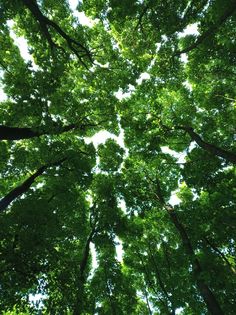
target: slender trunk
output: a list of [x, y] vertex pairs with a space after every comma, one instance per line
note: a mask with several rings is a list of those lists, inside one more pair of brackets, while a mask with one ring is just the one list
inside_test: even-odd
[[195, 280], [196, 278], [196, 283], [197, 287], [207, 306], [209, 312], [213, 315], [222, 315], [224, 314], [216, 298], [213, 293], [208, 286], [204, 281], [202, 278], [202, 274], [203, 270], [199, 261], [195, 255], [194, 252], [190, 239], [184, 227], [180, 221], [179, 220], [177, 215], [172, 206], [165, 204], [164, 205], [164, 206], [168, 213], [172, 222], [175, 226], [178, 231], [182, 241], [184, 247], [187, 254], [190, 258], [192, 262], [193, 268], [193, 273]]
[[184, 126], [176, 126], [175, 129], [180, 129], [186, 131], [189, 135], [191, 137], [192, 141], [194, 141], [203, 149], [216, 156], [218, 156], [228, 161], [229, 162], [236, 164], [236, 154], [234, 154], [234, 153], [220, 148], [212, 144], [206, 142], [196, 133], [192, 127]]
[[26, 193], [30, 187], [34, 182], [36, 178], [43, 174], [46, 169], [52, 166], [56, 166], [59, 165], [67, 159], [65, 158], [50, 164], [45, 165], [41, 167], [33, 174], [20, 185], [15, 188], [12, 190], [4, 197], [0, 200], [0, 212], [4, 211], [9, 205], [10, 203], [16, 199], [21, 195], [24, 193]]
[[90, 248], [90, 244], [92, 241], [93, 237], [95, 233], [95, 228], [93, 228], [86, 242], [86, 244], [84, 250], [83, 256], [80, 264], [80, 275], [81, 279], [84, 279], [84, 274], [87, 264], [89, 256]]
[[193, 275], [196, 280], [196, 285], [200, 294], [205, 302], [208, 310], [210, 314], [215, 315], [224, 315], [223, 311], [220, 306], [216, 298], [211, 290], [205, 282], [202, 277], [203, 270], [199, 261], [195, 254], [192, 246], [191, 241], [183, 224], [179, 220], [178, 216], [173, 207], [165, 202], [159, 181], [157, 179], [156, 184], [156, 190], [155, 195], [158, 201], [168, 213], [171, 221], [174, 225], [179, 233], [184, 248], [186, 253], [189, 257], [193, 267]]
[[152, 315], [152, 313], [149, 301], [148, 297], [148, 293], [146, 287], [146, 285], [144, 285], [144, 293], [146, 301], [147, 308], [148, 308], [149, 315]]
[[73, 315], [81, 315], [83, 311], [83, 307], [84, 303], [83, 299], [84, 295], [85, 275], [84, 277], [85, 269], [86, 269], [89, 257], [90, 249], [90, 243], [91, 243], [95, 232], [95, 228], [93, 228], [87, 240], [85, 245], [83, 254], [82, 259], [80, 263], [79, 277], [78, 282], [78, 288], [77, 293], [76, 304], [73, 311]]
[[178, 51], [174, 54], [176, 55], [180, 55], [184, 53], [187, 53], [191, 51], [196, 48], [202, 43], [209, 37], [214, 35], [220, 27], [223, 23], [224, 24], [227, 19], [233, 15], [236, 9], [236, 3], [235, 1], [231, 1], [233, 2], [229, 5], [227, 7], [225, 11], [217, 21], [216, 23], [211, 26], [208, 30], [201, 34], [193, 44], [186, 48], [180, 51]]
[[[169, 279], [172, 279], [172, 275], [173, 273], [171, 269], [170, 257], [168, 256], [170, 256], [168, 251], [167, 244], [164, 240], [162, 243], [162, 247], [163, 249], [164, 255], [168, 270], [168, 275]], [[174, 286], [172, 281], [170, 281], [170, 284], [172, 292], [174, 292], [175, 291]]]
[[111, 312], [112, 315], [117, 315], [116, 308], [115, 304], [114, 303], [112, 292], [110, 285], [108, 282], [107, 269], [105, 264], [105, 266], [104, 271], [106, 283], [107, 295], [109, 300]]
[[153, 282], [150, 278], [150, 273], [145, 264], [143, 260], [142, 256], [139, 252], [135, 253], [138, 255], [139, 259], [141, 262], [143, 269], [144, 275], [145, 273], [144, 281], [149, 288], [153, 290], [154, 293], [158, 296], [159, 293], [157, 289], [153, 283]]
[[[166, 300], [160, 299], [160, 301], [166, 309], [170, 315], [175, 315], [175, 311], [172, 305], [173, 304], [170, 298], [169, 299], [169, 295], [165, 288], [165, 286], [162, 280], [158, 269], [154, 258], [152, 254], [151, 253], [151, 249], [149, 244], [148, 243], [149, 250], [149, 254], [148, 258], [150, 255], [153, 261], [157, 277], [161, 290], [162, 290]], [[144, 281], [146, 285], [151, 288], [156, 295], [157, 298], [159, 296], [159, 292], [154, 284], [153, 284], [151, 279], [150, 278], [150, 272], [146, 266], [143, 260], [142, 256], [139, 252], [139, 250], [138, 248], [136, 254], [138, 255], [139, 259], [141, 262], [145, 276]], [[168, 301], [170, 302], [173, 309], [172, 311], [169, 310]], [[145, 292], [146, 300], [148, 295]], [[143, 288], [146, 289], [146, 286]]]
[[[166, 289], [164, 282], [162, 281], [161, 274], [157, 265], [157, 263], [155, 257], [153, 256], [151, 247], [149, 243], [148, 242], [149, 254], [150, 256], [154, 266], [156, 275], [161, 289], [163, 292], [167, 300], [170, 302], [171, 306], [171, 310], [170, 314], [175, 314], [175, 311], [174, 304], [171, 297], [173, 295], [169, 295], [169, 294]], [[167, 307], [168, 309], [168, 306]]]

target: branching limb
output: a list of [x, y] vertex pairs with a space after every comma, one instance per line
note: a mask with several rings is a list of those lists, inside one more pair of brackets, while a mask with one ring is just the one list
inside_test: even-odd
[[206, 151], [207, 151], [213, 155], [218, 156], [224, 159], [228, 162], [235, 164], [236, 164], [236, 154], [230, 151], [221, 148], [213, 144], [207, 142], [202, 139], [200, 135], [196, 133], [192, 127], [188, 126], [182, 126], [178, 125], [173, 127], [172, 128], [165, 125], [161, 122], [160, 123], [161, 127], [167, 132], [173, 132], [176, 130], [182, 130], [186, 132], [190, 137], [192, 141], [195, 141], [198, 145], [200, 147]]
[[56, 48], [64, 49], [62, 47], [55, 43], [50, 33], [50, 27], [54, 29], [57, 33], [59, 35], [65, 40], [69, 48], [78, 58], [83, 65], [87, 68], [87, 67], [83, 60], [84, 57], [87, 57], [90, 62], [93, 63], [92, 57], [90, 51], [83, 45], [78, 41], [70, 37], [66, 32], [62, 30], [60, 26], [53, 21], [48, 18], [41, 12], [36, 0], [21, 0], [24, 4], [30, 11], [34, 17], [38, 22], [41, 28], [41, 31], [45, 37], [51, 48], [51, 49]]
[[80, 130], [86, 130], [86, 128], [91, 127], [95, 127], [101, 125], [102, 123], [108, 121], [106, 120], [102, 120], [97, 123], [93, 123], [91, 122], [87, 119], [81, 119], [80, 122], [67, 125], [63, 126], [58, 129], [49, 131], [45, 131], [43, 130], [44, 126], [40, 127], [37, 128], [38, 131], [36, 131], [32, 128], [26, 127], [25, 128], [4, 126], [5, 125], [0, 125], [0, 140], [19, 140], [28, 139], [41, 136], [44, 135], [50, 134], [51, 135], [56, 135], [73, 130], [79, 129]]
[[214, 251], [218, 254], [234, 274], [236, 274], [236, 270], [235, 269], [231, 264], [227, 258], [218, 248], [218, 247], [215, 246], [212, 241], [209, 240], [209, 238], [205, 237], [203, 239], [213, 250]]
[[218, 156], [224, 159], [229, 162], [236, 164], [236, 154], [233, 153], [233, 152], [225, 150], [214, 145], [206, 142], [196, 133], [192, 127], [186, 126], [176, 126], [175, 129], [183, 130], [188, 133], [188, 134], [191, 138], [191, 140], [196, 142], [201, 148], [216, 156]]
[[47, 169], [54, 166], [58, 166], [62, 164], [66, 159], [66, 158], [61, 159], [61, 160], [51, 163], [41, 166], [39, 169], [23, 182], [23, 183], [12, 190], [4, 197], [0, 200], [0, 212], [4, 211], [9, 206], [11, 202], [15, 200], [24, 193], [26, 193], [29, 189], [36, 179], [38, 177], [43, 174], [46, 170]]
[[226, 21], [229, 18], [235, 13], [236, 7], [236, 2], [234, 1], [232, 1], [231, 5], [228, 5], [225, 11], [221, 16], [210, 28], [200, 35], [194, 43], [188, 47], [175, 53], [175, 56], [178, 56], [184, 53], [187, 53], [198, 47], [201, 44], [208, 38], [214, 35], [218, 30]]

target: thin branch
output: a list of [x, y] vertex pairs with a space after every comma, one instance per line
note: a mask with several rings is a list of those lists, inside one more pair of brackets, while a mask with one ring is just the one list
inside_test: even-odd
[[147, 11], [148, 11], [149, 7], [150, 6], [146, 5], [143, 10], [138, 19], [138, 21], [136, 25], [135, 30], [137, 31], [139, 27], [140, 25], [140, 27], [143, 32], [142, 21], [142, 20]]
[[69, 48], [78, 58], [83, 65], [87, 68], [87, 67], [83, 60], [82, 59], [86, 56], [92, 64], [93, 62], [92, 57], [90, 51], [83, 45], [78, 41], [70, 37], [66, 32], [62, 30], [60, 26], [53, 21], [48, 18], [41, 12], [36, 0], [21, 0], [24, 4], [27, 7], [38, 22], [41, 28], [41, 30], [43, 34], [48, 42], [52, 50], [55, 47], [56, 48], [64, 49], [62, 47], [55, 43], [55, 41], [53, 40], [51, 35], [49, 29], [52, 28], [66, 41]]
[[228, 5], [225, 11], [215, 23], [207, 30], [199, 36], [195, 42], [188, 47], [182, 50], [178, 51], [173, 55], [178, 56], [184, 53], [187, 53], [198, 47], [201, 44], [207, 39], [215, 34], [218, 30], [226, 21], [229, 18], [233, 15], [236, 9], [236, 2], [234, 1], [232, 1], [231, 5]]
[[231, 264], [226, 257], [212, 242], [213, 241], [210, 241], [207, 237], [203, 237], [203, 240], [218, 254], [228, 266], [233, 273], [236, 274], [236, 270], [235, 269]]
[[148, 242], [149, 253], [151, 257], [151, 259], [153, 263], [158, 280], [160, 287], [167, 299], [171, 304], [171, 308], [174, 309], [172, 300], [169, 295], [165, 287], [165, 285], [163, 281], [162, 280], [161, 275], [156, 262], [155, 258], [152, 253], [152, 250], [149, 243]]

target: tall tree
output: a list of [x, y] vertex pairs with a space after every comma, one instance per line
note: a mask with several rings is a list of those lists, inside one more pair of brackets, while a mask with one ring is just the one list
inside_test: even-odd
[[236, 20], [235, 1], [133, 0], [116, 1], [94, 0], [79, 1], [75, 9], [73, 1], [27, 0], [8, 1], [0, 0], [0, 86], [1, 90], [0, 103], [0, 225], [0, 314], [28, 314], [121, 315], [225, 314], [235, 315], [236, 264], [235, 229], [235, 155], [235, 113], [236, 93], [235, 44]]

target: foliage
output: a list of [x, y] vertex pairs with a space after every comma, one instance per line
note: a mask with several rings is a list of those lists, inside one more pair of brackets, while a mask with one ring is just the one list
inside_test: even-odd
[[[1, 173], [0, 194], [0, 313], [7, 315], [16, 314], [115, 315], [234, 314], [236, 305], [235, 294], [236, 276], [235, 245], [235, 172], [236, 156], [235, 135], [236, 75], [235, 58], [236, 6], [233, 0], [198, 1], [126, 0], [93, 0], [79, 1], [76, 10], [72, 11], [68, 1], [30, 0], [0, 1], [0, 66], [2, 97], [0, 103], [0, 163]], [[95, 146], [93, 136], [106, 129], [111, 137]], [[117, 136], [125, 141], [122, 147], [114, 140]], [[80, 20], [83, 14], [91, 21], [89, 25]], [[198, 32], [185, 31], [196, 27]], [[24, 44], [28, 53], [22, 53]]]

